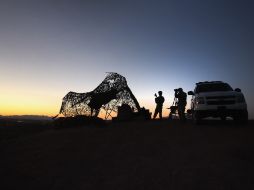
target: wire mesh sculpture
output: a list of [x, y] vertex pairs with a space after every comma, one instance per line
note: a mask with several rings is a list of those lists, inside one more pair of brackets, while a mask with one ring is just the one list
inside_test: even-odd
[[106, 110], [105, 119], [112, 117], [112, 112], [117, 112], [119, 106], [126, 105], [130, 106], [134, 112], [140, 112], [140, 105], [128, 86], [125, 77], [124, 77], [117, 73], [109, 72], [106, 77], [99, 86], [90, 92], [84, 93], [69, 92], [63, 99], [59, 114], [56, 117], [60, 114], [62, 114], [66, 117], [71, 117], [79, 115], [92, 116], [97, 117], [101, 109]]

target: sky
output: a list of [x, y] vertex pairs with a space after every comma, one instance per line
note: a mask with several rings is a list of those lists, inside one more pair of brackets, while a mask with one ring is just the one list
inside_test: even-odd
[[0, 7], [0, 115], [23, 115], [28, 114], [53, 116], [59, 112], [62, 99], [68, 91], [87, 92], [96, 88], [105, 77], [107, 72], [116, 72], [126, 77], [130, 88], [141, 105], [154, 111], [154, 93], [162, 89], [165, 100], [163, 112], [165, 116], [169, 114], [167, 109], [172, 103], [174, 95], [173, 89], [181, 87], [187, 92], [194, 89], [196, 82], [205, 81], [220, 80], [228, 83], [234, 88], [241, 88], [247, 101], [250, 118], [254, 119], [254, 87], [253, 83], [254, 59], [254, 0], [154, 0], [127, 0], [33, 0], [1, 0]]

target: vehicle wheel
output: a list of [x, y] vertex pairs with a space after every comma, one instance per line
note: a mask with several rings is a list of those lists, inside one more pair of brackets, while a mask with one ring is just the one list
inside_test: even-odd
[[246, 110], [242, 112], [237, 115], [236, 114], [233, 118], [234, 120], [237, 124], [241, 124], [246, 125], [248, 122], [248, 114], [247, 110]]
[[220, 117], [222, 121], [225, 121], [226, 120], [226, 116], [222, 116]]
[[200, 115], [196, 112], [194, 111], [192, 115], [192, 119], [194, 124], [198, 124], [197, 125], [201, 123], [201, 119]]

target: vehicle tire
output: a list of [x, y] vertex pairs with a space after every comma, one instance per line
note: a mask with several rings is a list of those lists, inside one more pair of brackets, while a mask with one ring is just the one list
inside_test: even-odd
[[222, 121], [226, 121], [226, 116], [222, 116], [220, 117]]
[[239, 124], [246, 125], [248, 122], [248, 114], [247, 110], [245, 110], [241, 112], [233, 117], [234, 120], [236, 124], [241, 125]]
[[200, 115], [197, 111], [193, 111], [192, 118], [193, 123], [197, 125], [199, 125], [201, 123], [201, 119]]

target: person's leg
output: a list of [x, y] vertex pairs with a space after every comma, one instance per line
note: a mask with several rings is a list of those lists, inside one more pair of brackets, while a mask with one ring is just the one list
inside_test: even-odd
[[162, 118], [162, 109], [159, 110], [159, 116], [161, 120]]
[[180, 116], [180, 120], [183, 121], [184, 119], [184, 114], [182, 108], [180, 112], [181, 113]]
[[178, 105], [178, 111], [179, 119], [182, 120], [182, 109], [181, 105]]
[[170, 119], [171, 121], [172, 117], [172, 112], [170, 112], [168, 119]]
[[180, 120], [184, 121], [185, 119], [185, 112], [184, 114], [185, 110], [185, 107], [183, 106], [179, 106], [179, 114]]
[[153, 119], [155, 119], [158, 113], [158, 108], [156, 108], [154, 114]]

